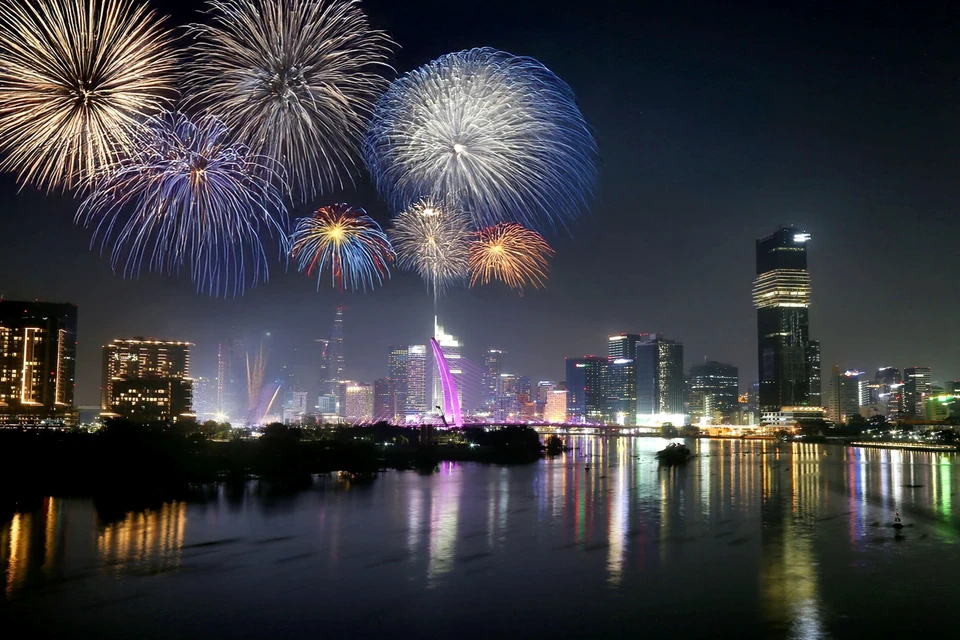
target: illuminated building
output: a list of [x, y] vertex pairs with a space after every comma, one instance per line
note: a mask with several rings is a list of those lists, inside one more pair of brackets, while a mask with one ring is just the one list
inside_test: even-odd
[[409, 345], [407, 349], [406, 390], [404, 414], [407, 421], [418, 421], [427, 411], [426, 379], [427, 349], [425, 345]]
[[552, 423], [567, 423], [567, 390], [552, 390], [548, 396], [545, 402], [544, 414], [543, 418], [545, 422]]
[[635, 362], [637, 378], [636, 387], [636, 404], [637, 422], [649, 421], [649, 416], [661, 414], [682, 415], [684, 408], [684, 388], [683, 345], [675, 341], [666, 339], [661, 334], [651, 335], [637, 343]]
[[502, 373], [503, 358], [504, 352], [497, 349], [490, 349], [484, 354], [483, 385], [482, 393], [484, 405], [488, 410], [493, 411], [502, 393], [502, 389], [500, 385], [500, 377]]
[[511, 373], [502, 373], [500, 379], [500, 394], [493, 412], [495, 421], [515, 421], [519, 419], [521, 407], [520, 402], [521, 379], [518, 375]]
[[782, 413], [782, 407], [818, 406], [819, 389], [811, 385], [812, 380], [819, 380], [819, 345], [810, 341], [809, 332], [810, 277], [807, 268], [807, 244], [811, 235], [800, 230], [788, 227], [781, 227], [771, 235], [756, 241], [756, 277], [753, 287], [753, 298], [758, 320], [758, 367], [760, 379], [760, 413]]
[[637, 408], [637, 371], [633, 357], [620, 357], [618, 358], [609, 358], [602, 362], [601, 371], [601, 381], [604, 404], [602, 421], [607, 424], [632, 425], [636, 424]]
[[193, 403], [193, 411], [200, 422], [210, 419], [215, 419], [219, 413], [217, 401], [218, 395], [218, 390], [217, 381], [210, 378], [201, 376], [193, 379], [192, 389]]
[[625, 358], [636, 358], [636, 344], [650, 339], [649, 333], [637, 334], [631, 334], [621, 333], [620, 335], [614, 336], [608, 336], [608, 358], [612, 359]]
[[711, 360], [702, 364], [691, 366], [689, 373], [689, 411], [692, 423], [696, 423], [703, 419], [713, 424], [737, 423], [739, 383], [738, 368], [732, 365]]
[[395, 420], [397, 412], [396, 401], [396, 397], [393, 391], [393, 381], [389, 378], [382, 378], [375, 381], [373, 387], [373, 420], [376, 422], [384, 421], [391, 422]]
[[567, 393], [567, 417], [569, 422], [577, 423], [592, 422], [601, 422], [605, 406], [602, 381], [602, 370], [605, 359], [591, 355], [580, 358], [566, 358], [565, 362]]
[[944, 388], [945, 392], [949, 395], [960, 395], [960, 381], [948, 381], [944, 383]]
[[931, 393], [931, 367], [916, 366], [904, 369], [903, 376], [903, 416], [907, 418], [923, 418], [925, 397]]
[[408, 351], [407, 346], [391, 346], [389, 350], [388, 363], [388, 378], [390, 385], [391, 398], [390, 403], [393, 408], [394, 412], [388, 420], [402, 422], [406, 405], [407, 389]]
[[42, 424], [59, 425], [72, 424], [76, 365], [77, 305], [67, 304], [0, 300], [0, 423], [32, 425]]
[[284, 394], [283, 422], [286, 424], [297, 424], [302, 422], [308, 411], [308, 400], [309, 394], [305, 391], [289, 391]]
[[[445, 332], [439, 324], [435, 315], [434, 332], [434, 337], [442, 351], [457, 389], [458, 401], [462, 407], [462, 380], [463, 374], [460, 363], [462, 346], [456, 337]], [[434, 411], [435, 407], [444, 405], [441, 375], [436, 360], [431, 357], [431, 403], [429, 410]]]
[[884, 416], [889, 420], [895, 421], [901, 416], [903, 409], [903, 397], [902, 393], [903, 383], [900, 370], [893, 367], [881, 367], [874, 376], [873, 394], [870, 399], [870, 403], [874, 408], [876, 413]]
[[827, 398], [824, 406], [826, 419], [831, 420], [839, 425], [847, 422], [854, 416], [860, 414], [860, 404], [866, 404], [861, 397], [866, 390], [866, 385], [861, 372], [853, 370], [840, 371], [839, 367], [834, 366], [829, 380]]
[[194, 417], [192, 406], [193, 381], [189, 378], [189, 350], [192, 344], [187, 342], [155, 340], [137, 337], [132, 339], [118, 339], [103, 347], [103, 356], [101, 394], [101, 414], [105, 417], [120, 417], [133, 421], [173, 421]]
[[925, 398], [925, 419], [932, 422], [940, 422], [952, 418], [960, 417], [960, 396], [943, 392], [945, 393], [933, 394]]
[[537, 385], [536, 398], [535, 396], [536, 412], [537, 418], [542, 419], [544, 415], [547, 400], [552, 392], [556, 387], [556, 383], [553, 381], [539, 381]]
[[346, 419], [351, 422], [367, 422], [373, 419], [373, 387], [369, 384], [345, 381]]
[[236, 337], [232, 337], [225, 341], [221, 341], [218, 346], [218, 378], [217, 382], [218, 404], [218, 412], [226, 415], [230, 421], [242, 421], [247, 413], [249, 403], [247, 382], [246, 359], [246, 351], [244, 341]]

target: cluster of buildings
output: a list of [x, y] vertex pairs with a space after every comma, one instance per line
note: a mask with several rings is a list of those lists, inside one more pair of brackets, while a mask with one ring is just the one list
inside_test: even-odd
[[[565, 380], [532, 382], [531, 378], [505, 369], [507, 355], [502, 349], [487, 349], [481, 368], [462, 357], [463, 345], [434, 319], [433, 334], [457, 387], [458, 406], [478, 420], [496, 423], [545, 422], [657, 427], [666, 424], [790, 426], [817, 419], [841, 423], [880, 415], [892, 421], [932, 422], [960, 416], [960, 381], [934, 385], [929, 367], [881, 368], [871, 378], [860, 371], [835, 367], [822, 373], [820, 343], [810, 338], [809, 311], [811, 288], [807, 262], [808, 233], [783, 226], [756, 242], [756, 274], [751, 295], [757, 312], [758, 380], [742, 389], [737, 366], [709, 360], [684, 369], [683, 344], [658, 333], [624, 333], [608, 336], [607, 354], [565, 358]], [[296, 357], [276, 368], [271, 361], [270, 333], [263, 335], [256, 346], [236, 336], [218, 344], [216, 376], [193, 378], [190, 372], [190, 342], [137, 338], [117, 339], [103, 347], [100, 416], [146, 421], [215, 420], [236, 424], [371, 422], [416, 423], [440, 417], [444, 403], [442, 378], [430, 344], [390, 346], [384, 376], [370, 383], [348, 379], [344, 351], [344, 309], [337, 308], [329, 337], [316, 340]], [[0, 300], [0, 425], [71, 426], [79, 417], [74, 401], [77, 333], [77, 305]]]

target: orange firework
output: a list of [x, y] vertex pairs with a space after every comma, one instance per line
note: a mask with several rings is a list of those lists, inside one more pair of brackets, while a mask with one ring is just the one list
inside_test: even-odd
[[544, 286], [548, 271], [548, 257], [555, 253], [541, 235], [516, 223], [502, 223], [478, 231], [469, 251], [469, 265], [471, 276], [470, 285], [487, 284], [492, 280], [500, 280], [512, 288], [522, 291], [524, 286], [529, 285], [538, 288]]

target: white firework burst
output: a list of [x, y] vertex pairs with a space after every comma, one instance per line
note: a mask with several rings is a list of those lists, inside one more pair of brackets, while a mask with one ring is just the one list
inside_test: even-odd
[[419, 201], [395, 218], [389, 236], [397, 256], [397, 268], [414, 271], [422, 277], [433, 292], [435, 299], [449, 287], [464, 283], [468, 275], [470, 246], [473, 236], [468, 217], [455, 209], [447, 209], [428, 199]]

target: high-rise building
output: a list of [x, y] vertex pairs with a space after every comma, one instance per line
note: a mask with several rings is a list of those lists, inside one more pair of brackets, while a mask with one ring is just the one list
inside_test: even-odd
[[494, 420], [498, 422], [512, 422], [520, 419], [521, 407], [521, 377], [512, 373], [501, 373], [500, 386], [501, 392], [493, 413]]
[[649, 340], [651, 336], [647, 333], [639, 334], [633, 334], [621, 333], [620, 335], [614, 336], [608, 336], [608, 358], [612, 359], [627, 358], [636, 358], [636, 347], [638, 343]]
[[671, 416], [670, 422], [679, 420], [684, 408], [684, 390], [683, 345], [673, 340], [665, 339], [662, 334], [657, 334], [637, 343], [637, 354], [635, 360], [637, 378], [636, 389], [637, 423], [649, 421], [651, 416]]
[[344, 381], [345, 391], [346, 419], [350, 422], [369, 422], [373, 417], [373, 387], [369, 384], [348, 381]]
[[503, 359], [504, 352], [498, 349], [489, 349], [484, 355], [484, 364], [482, 385], [483, 385], [482, 393], [484, 406], [487, 410], [492, 411], [497, 403], [499, 398], [502, 394], [502, 390], [500, 386], [500, 377], [502, 373]]
[[739, 381], [738, 370], [736, 366], [715, 361], [709, 361], [691, 367], [689, 373], [689, 410], [691, 419], [694, 423], [707, 418], [712, 424], [733, 423], [738, 422], [739, 401]]
[[247, 416], [249, 400], [248, 395], [245, 342], [237, 336], [235, 326], [231, 331], [233, 335], [228, 339], [221, 341], [218, 346], [218, 378], [217, 382], [218, 396], [218, 413], [225, 415], [227, 419], [235, 423], [242, 423]]
[[[462, 346], [456, 337], [445, 332], [435, 316], [434, 331], [434, 337], [439, 345], [448, 364], [452, 376], [457, 388], [458, 401], [462, 407], [463, 401], [463, 373], [461, 359], [461, 352]], [[431, 359], [430, 367], [431, 375], [431, 402], [430, 411], [439, 406], [444, 406], [441, 377], [439, 373], [438, 365], [435, 359]]]
[[538, 381], [536, 400], [540, 402], [546, 402], [556, 388], [557, 383], [553, 381]]
[[193, 382], [189, 373], [190, 362], [189, 351], [193, 344], [186, 342], [157, 340], [138, 337], [130, 339], [117, 339], [103, 347], [101, 394], [101, 416], [120, 417], [134, 421], [175, 421], [195, 417], [192, 407], [193, 401]]
[[827, 387], [827, 397], [824, 406], [826, 418], [838, 424], [843, 424], [847, 422], [854, 416], [860, 414], [860, 407], [863, 403], [861, 397], [862, 393], [866, 388], [861, 371], [851, 370], [841, 371], [838, 366], [833, 366]]
[[809, 336], [810, 277], [807, 268], [807, 244], [811, 235], [791, 227], [781, 227], [771, 235], [756, 241], [756, 277], [753, 287], [753, 299], [758, 315], [758, 361], [760, 381], [760, 409], [762, 413], [780, 413], [788, 406], [790, 412], [795, 412], [800, 408], [817, 406], [817, 389], [811, 387], [811, 379], [815, 374], [814, 363], [810, 359], [819, 355], [819, 345], [813, 348]]
[[0, 424], [72, 424], [75, 380], [77, 332], [77, 305], [68, 304], [0, 300]]
[[602, 392], [604, 399], [603, 422], [607, 424], [636, 425], [637, 407], [637, 371], [634, 356], [629, 357], [608, 358], [601, 364], [601, 378]]
[[546, 399], [543, 418], [545, 422], [552, 423], [567, 423], [567, 390], [552, 390]]
[[217, 418], [219, 413], [218, 408], [218, 389], [217, 380], [202, 376], [198, 376], [192, 380], [193, 413], [195, 413], [199, 422]]
[[285, 392], [284, 397], [283, 422], [286, 424], [297, 424], [302, 423], [309, 409], [309, 393], [306, 391], [298, 391], [294, 390]]
[[389, 422], [396, 420], [397, 411], [396, 400], [396, 395], [393, 391], [393, 380], [389, 377], [375, 380], [373, 387], [373, 420], [376, 422], [384, 421]]
[[406, 389], [404, 414], [406, 421], [417, 421], [428, 411], [427, 402], [426, 371], [427, 359], [427, 349], [425, 345], [408, 345], [407, 350]]
[[606, 359], [591, 355], [578, 358], [566, 358], [567, 412], [567, 418], [569, 422], [579, 423], [590, 422], [598, 423], [602, 421], [605, 405], [605, 397], [603, 391], [603, 367]]
[[397, 422], [402, 422], [406, 406], [408, 361], [408, 346], [391, 346], [389, 350], [388, 363], [388, 378], [390, 382], [390, 391], [393, 397], [391, 403], [395, 410], [395, 414], [388, 419]]
[[925, 397], [931, 393], [931, 367], [915, 366], [903, 370], [903, 416], [910, 419], [922, 419], [924, 415]]
[[344, 307], [338, 306], [335, 313], [334, 321], [327, 347], [328, 357], [328, 374], [333, 379], [337, 381], [343, 381], [345, 373], [345, 362], [343, 328], [343, 315]]
[[953, 381], [948, 381], [944, 383], [944, 390], [947, 395], [951, 395], [955, 396], [960, 395], [960, 381], [955, 380]]

